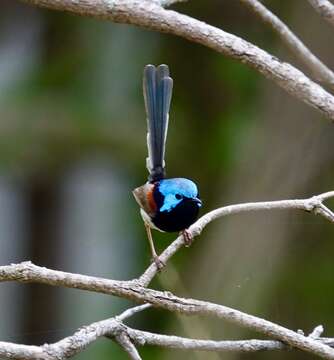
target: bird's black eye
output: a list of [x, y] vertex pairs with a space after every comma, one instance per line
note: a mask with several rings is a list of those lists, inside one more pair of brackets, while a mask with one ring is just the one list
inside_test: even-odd
[[175, 198], [178, 200], [182, 199], [182, 195], [178, 194], [177, 195], [176, 193]]

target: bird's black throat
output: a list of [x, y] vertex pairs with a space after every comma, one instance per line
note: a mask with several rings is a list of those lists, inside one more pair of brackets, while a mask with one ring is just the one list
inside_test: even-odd
[[152, 220], [154, 225], [161, 230], [167, 232], [178, 232], [188, 228], [192, 224], [195, 222], [198, 216], [199, 210], [198, 202], [196, 200], [192, 199], [185, 198], [174, 208], [170, 211], [164, 211], [162, 212], [158, 211]]

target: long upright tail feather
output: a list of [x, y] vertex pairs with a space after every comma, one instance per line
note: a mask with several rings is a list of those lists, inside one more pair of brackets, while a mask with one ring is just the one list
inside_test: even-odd
[[156, 67], [152, 65], [148, 65], [144, 67], [143, 88], [147, 118], [148, 131], [147, 138], [148, 154], [147, 163], [147, 167], [150, 174], [148, 180], [152, 182], [162, 179], [165, 175], [165, 164], [164, 162], [165, 148], [168, 126], [169, 111], [172, 94], [173, 81], [169, 74], [169, 69], [167, 65], [160, 65]]

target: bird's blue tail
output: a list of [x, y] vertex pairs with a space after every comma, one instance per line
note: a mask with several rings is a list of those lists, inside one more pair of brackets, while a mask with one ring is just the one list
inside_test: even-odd
[[148, 180], [152, 182], [162, 179], [165, 175], [165, 166], [164, 162], [165, 148], [168, 126], [169, 111], [172, 94], [173, 81], [169, 74], [169, 69], [167, 65], [160, 65], [156, 67], [153, 65], [146, 65], [144, 69], [143, 88], [147, 118], [148, 131], [147, 138], [148, 152], [147, 167], [150, 174]]

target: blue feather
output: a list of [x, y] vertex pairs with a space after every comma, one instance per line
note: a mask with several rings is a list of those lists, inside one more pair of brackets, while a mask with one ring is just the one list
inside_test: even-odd
[[[183, 201], [183, 198], [193, 199], [197, 198], [198, 194], [198, 190], [196, 184], [192, 181], [188, 179], [182, 178], [174, 178], [172, 179], [165, 179], [160, 181], [159, 185], [159, 189], [160, 193], [164, 196], [163, 204], [159, 210], [161, 212], [165, 211], [169, 212], [179, 204]], [[200, 203], [197, 205], [200, 206]]]

